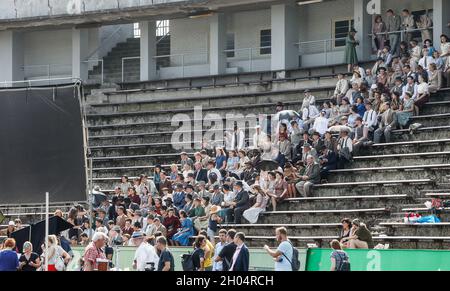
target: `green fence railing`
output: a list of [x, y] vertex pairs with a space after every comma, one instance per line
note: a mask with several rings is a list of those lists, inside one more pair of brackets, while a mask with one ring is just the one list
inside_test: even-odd
[[[445, 271], [450, 270], [450, 251], [438, 250], [418, 250], [396, 249], [365, 250], [359, 249], [345, 250], [348, 253], [352, 271]], [[317, 249], [308, 249], [306, 271], [329, 271], [331, 264], [330, 257], [332, 249]]]
[[[261, 248], [250, 248], [250, 265], [249, 269], [253, 271], [274, 271], [274, 260]], [[132, 271], [132, 265], [136, 247], [119, 247], [114, 255], [113, 262], [117, 263], [117, 264], [121, 270]], [[193, 251], [192, 248], [180, 247], [171, 247], [170, 249], [174, 255], [175, 263], [175, 270], [180, 271], [182, 270], [181, 263], [181, 255]], [[84, 248], [80, 247], [73, 248], [74, 258], [67, 269], [74, 271], [79, 270], [79, 260], [83, 253]], [[304, 270], [306, 265], [306, 257], [307, 249], [299, 249], [301, 265], [301, 270]]]

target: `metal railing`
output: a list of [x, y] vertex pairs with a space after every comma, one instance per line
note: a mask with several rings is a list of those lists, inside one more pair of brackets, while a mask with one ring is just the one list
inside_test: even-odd
[[[159, 65], [159, 71], [161, 68], [176, 67], [181, 67], [181, 76], [185, 78], [186, 72], [186, 67], [190, 66], [199, 65], [204, 65], [209, 63], [209, 52], [189, 52], [185, 53], [155, 56], [153, 57]], [[163, 61], [166, 60], [166, 62]]]
[[[94, 67], [100, 65], [101, 73], [100, 78], [101, 78], [100, 82], [102, 86], [104, 82], [104, 60], [103, 58], [101, 59], [89, 59], [85, 61], [81, 62], [83, 63], [87, 63], [89, 67], [89, 64], [94, 63], [94, 65], [92, 69], [94, 69]], [[90, 71], [89, 69], [88, 67], [88, 71]]]
[[51, 82], [57, 82], [61, 81], [61, 83], [65, 82], [69, 82], [67, 83], [80, 81], [80, 79], [78, 78], [68, 77], [64, 77], [62, 78], [58, 78], [38, 79], [27, 80], [13, 81], [0, 81], [0, 88], [7, 88], [11, 87], [16, 84], [25, 84], [22, 86], [27, 86], [31, 87], [34, 83], [43, 83], [47, 82], [49, 86]]
[[30, 65], [22, 66], [21, 69], [23, 70], [25, 79], [34, 78], [45, 78], [49, 79], [53, 76], [62, 77], [67, 77], [72, 76], [72, 65], [64, 64], [40, 64], [38, 65]]
[[136, 56], [134, 57], [123, 57], [121, 60], [121, 76], [122, 84], [125, 80], [125, 76], [124, 69], [125, 61], [130, 60], [134, 60], [139, 59], [140, 61], [141, 57], [140, 56]]
[[[271, 55], [271, 46], [264, 46], [260, 47], [239, 48], [235, 49], [228, 49], [223, 51], [225, 54], [230, 53], [234, 53], [234, 57], [230, 57], [227, 59], [240, 60], [248, 60], [248, 71], [253, 71], [253, 66], [254, 60], [259, 59], [266, 57], [270, 57]], [[261, 53], [262, 50], [270, 50], [270, 52], [266, 53]], [[254, 53], [257, 52], [259, 53]]]
[[123, 25], [118, 25], [120, 26], [102, 41], [101, 42], [96, 49], [91, 52], [86, 59], [87, 60], [91, 59], [96, 54], [112, 39], [116, 37], [123, 28]]
[[[404, 41], [406, 40], [405, 35], [409, 33], [421, 32], [427, 30], [429, 30], [432, 37], [433, 27], [428, 27], [430, 28], [418, 28], [407, 30], [403, 29], [403, 30], [394, 31], [390, 32], [384, 32], [379, 34], [387, 36], [393, 34], [400, 34], [400, 41]], [[371, 33], [367, 35], [370, 37], [372, 37], [375, 35]]]

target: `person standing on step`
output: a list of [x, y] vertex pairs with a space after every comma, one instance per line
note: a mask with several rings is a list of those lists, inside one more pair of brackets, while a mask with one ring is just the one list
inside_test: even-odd
[[346, 39], [345, 54], [345, 63], [347, 64], [349, 73], [352, 72], [353, 66], [358, 64], [358, 59], [356, 51], [356, 46], [360, 44], [359, 43], [355, 38], [357, 31], [353, 28], [352, 27]]
[[399, 35], [398, 31], [400, 31], [401, 25], [401, 20], [400, 16], [396, 15], [392, 9], [388, 9], [386, 13], [387, 14], [386, 29], [387, 32], [389, 37], [389, 42], [391, 49], [391, 54], [394, 55], [398, 55], [400, 35]]

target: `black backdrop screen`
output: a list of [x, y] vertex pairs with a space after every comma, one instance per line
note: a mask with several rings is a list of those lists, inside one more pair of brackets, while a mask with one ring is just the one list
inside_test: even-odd
[[50, 192], [50, 202], [86, 201], [86, 179], [82, 120], [79, 100], [77, 91], [72, 87], [68, 88], [30, 89], [22, 91], [0, 91], [0, 204], [45, 203], [45, 192]]

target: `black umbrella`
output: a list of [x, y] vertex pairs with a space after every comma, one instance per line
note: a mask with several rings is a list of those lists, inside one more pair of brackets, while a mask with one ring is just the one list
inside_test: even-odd
[[101, 192], [95, 191], [93, 191], [92, 194], [92, 204], [94, 208], [96, 208], [100, 206], [103, 202], [107, 200], [107, 195]]
[[256, 166], [257, 169], [261, 171], [273, 171], [278, 169], [279, 167], [279, 166], [278, 162], [271, 160], [261, 160]]
[[[41, 246], [44, 242], [45, 238], [45, 220], [44, 220], [37, 223], [24, 228], [14, 232], [10, 235], [16, 240], [16, 245], [20, 253], [22, 250], [23, 245], [26, 241], [30, 241], [33, 244], [34, 252], [41, 254], [42, 252]], [[54, 216], [49, 218], [49, 235], [57, 235], [61, 232], [73, 227], [73, 225], [58, 216]]]

